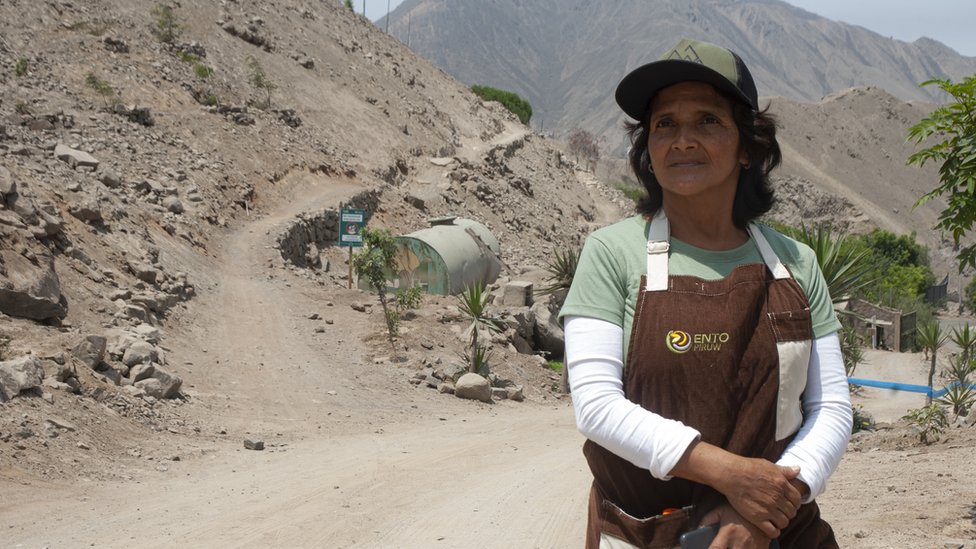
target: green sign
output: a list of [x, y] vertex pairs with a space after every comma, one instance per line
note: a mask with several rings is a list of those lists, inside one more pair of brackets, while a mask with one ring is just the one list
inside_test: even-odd
[[340, 213], [339, 236], [339, 246], [362, 247], [363, 243], [362, 235], [360, 233], [361, 229], [365, 227], [365, 209], [353, 209], [341, 208]]

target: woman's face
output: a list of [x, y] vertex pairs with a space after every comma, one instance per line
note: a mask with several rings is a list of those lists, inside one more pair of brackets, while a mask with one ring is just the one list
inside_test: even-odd
[[733, 116], [731, 101], [721, 95], [709, 84], [697, 82], [684, 82], [662, 89], [651, 102], [648, 147], [652, 168], [665, 196], [706, 199], [710, 197], [725, 200], [734, 197], [741, 165], [749, 161], [740, 144], [739, 135]]

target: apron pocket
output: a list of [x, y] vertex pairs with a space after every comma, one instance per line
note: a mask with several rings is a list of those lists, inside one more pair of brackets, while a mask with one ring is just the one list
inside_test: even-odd
[[775, 441], [782, 440], [793, 434], [801, 427], [803, 419], [801, 396], [805, 388], [812, 345], [812, 329], [810, 309], [777, 313], [768, 313], [768, 319], [775, 335], [779, 364], [779, 384], [778, 388]]
[[650, 549], [670, 549], [678, 546], [680, 535], [692, 528], [690, 516], [695, 506], [688, 506], [666, 515], [657, 515], [643, 519], [632, 516], [607, 499], [602, 499], [600, 506], [601, 530], [601, 549], [633, 548]]

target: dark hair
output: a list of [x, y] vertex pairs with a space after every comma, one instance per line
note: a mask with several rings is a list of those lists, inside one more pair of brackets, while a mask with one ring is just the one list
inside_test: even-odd
[[[752, 221], [769, 211], [774, 204], [774, 194], [768, 175], [781, 161], [781, 152], [776, 137], [776, 118], [767, 112], [769, 107], [756, 112], [748, 106], [718, 89], [719, 94], [731, 101], [733, 118], [738, 130], [740, 143], [743, 147], [749, 160], [748, 168], [741, 168], [733, 205], [733, 223], [740, 228], [744, 228]], [[647, 146], [649, 133], [650, 106], [639, 123], [627, 122], [625, 126], [631, 143], [629, 158], [631, 168], [648, 193], [638, 201], [637, 211], [651, 216], [663, 206], [663, 193], [660, 185], [650, 167], [650, 160]]]

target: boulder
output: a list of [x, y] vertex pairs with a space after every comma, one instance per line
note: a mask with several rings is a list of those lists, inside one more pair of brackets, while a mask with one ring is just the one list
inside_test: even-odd
[[44, 376], [44, 372], [39, 360], [30, 354], [21, 358], [0, 362], [0, 403], [9, 400], [23, 392], [28, 391], [41, 386]]
[[532, 308], [535, 318], [535, 329], [534, 336], [536, 349], [546, 352], [552, 357], [562, 357], [564, 353], [564, 335], [562, 327], [558, 321], [557, 315], [553, 313], [551, 307], [552, 299], [537, 302]]
[[144, 341], [135, 341], [125, 350], [121, 361], [127, 366], [131, 367], [136, 365], [155, 361], [158, 357], [158, 351], [151, 343]]
[[10, 249], [0, 249], [0, 262], [5, 268], [5, 273], [0, 275], [0, 312], [12, 316], [37, 320], [44, 320], [52, 318], [64, 318], [67, 312], [67, 304], [60, 292], [60, 282], [54, 267], [53, 257], [45, 251], [35, 253], [32, 260]]
[[473, 373], [466, 373], [459, 378], [455, 386], [455, 395], [460, 398], [476, 400], [489, 403], [492, 402], [492, 391], [488, 380], [480, 375]]
[[72, 349], [71, 353], [88, 367], [94, 370], [103, 362], [105, 356], [107, 345], [107, 340], [104, 336], [90, 335], [80, 342]]
[[502, 305], [512, 307], [521, 307], [533, 304], [533, 283], [528, 281], [513, 281], [504, 285], [502, 296]]
[[160, 395], [152, 394], [157, 398], [174, 398], [178, 396], [182, 383], [182, 379], [164, 369], [158, 364], [153, 364], [154, 370], [150, 379], [154, 379], [160, 383]]
[[133, 365], [129, 371], [129, 378], [132, 382], [136, 382], [153, 377], [155, 370], [155, 366], [151, 363]]
[[17, 190], [16, 183], [11, 174], [4, 166], [0, 166], [0, 202], [7, 196], [16, 194]]

